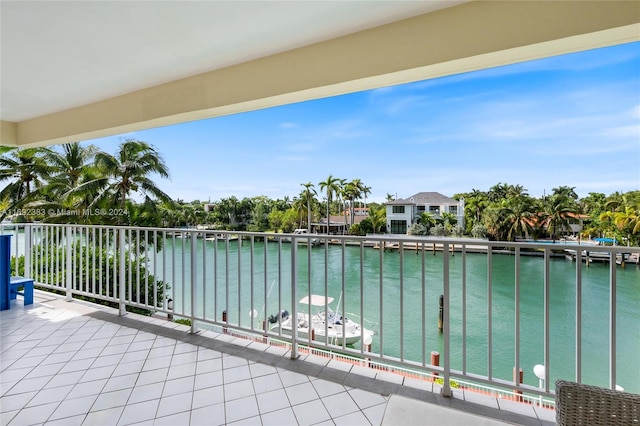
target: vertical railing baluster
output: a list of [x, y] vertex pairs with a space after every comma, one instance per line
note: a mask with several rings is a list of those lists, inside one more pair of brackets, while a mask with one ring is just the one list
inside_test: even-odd
[[582, 383], [582, 308], [582, 250], [576, 250], [576, 318], [575, 322], [576, 328], [576, 352], [575, 356], [576, 368], [576, 377], [575, 379], [577, 383]]
[[404, 299], [404, 245], [402, 241], [400, 241], [398, 246], [399, 256], [399, 288], [400, 310], [399, 314], [400, 318], [399, 330], [400, 344], [400, 360], [404, 362]]
[[466, 244], [463, 244], [462, 247], [462, 368], [463, 374], [467, 375], [467, 339], [466, 335], [467, 331], [467, 291], [466, 284], [467, 272], [466, 274], [467, 259]]
[[[346, 288], [346, 261], [345, 257], [346, 253], [346, 246], [345, 241], [343, 238], [341, 241], [341, 290], [342, 302], [341, 307], [342, 311], [341, 315], [343, 319], [346, 317], [346, 310], [347, 296], [345, 286]], [[342, 330], [342, 335], [343, 337], [341, 345], [343, 349], [346, 347], [346, 325], [344, 319], [341, 324]], [[337, 311], [336, 314], [340, 314]]]
[[[181, 313], [184, 314], [186, 313], [186, 309], [185, 305], [186, 301], [186, 266], [185, 268], [186, 262], [186, 253], [185, 240], [189, 234], [185, 232], [180, 232], [181, 238], [180, 237], [181, 245]], [[175, 301], [174, 304], [175, 307]]]
[[610, 267], [610, 275], [609, 322], [609, 381], [610, 389], [615, 390], [617, 381], [616, 374], [616, 296], [617, 298], [616, 289], [616, 253], [611, 250], [609, 259]]
[[[364, 242], [360, 240], [359, 248], [360, 246], [360, 256], [359, 271], [360, 277], [359, 281], [360, 291], [360, 307], [361, 329], [361, 337], [362, 347], [361, 354], [364, 349], [364, 343], [365, 337], [364, 333], [365, 327], [364, 300]], [[370, 346], [367, 351], [371, 351]]]
[[144, 261], [145, 265], [144, 270], [145, 271], [144, 276], [144, 286], [145, 306], [149, 306], [149, 273], [150, 275], [149, 266], [149, 248], [152, 244], [149, 244], [149, 231], [144, 229], [144, 244], [145, 248], [144, 255]]
[[65, 260], [66, 274], [66, 292], [65, 301], [72, 301], [72, 282], [74, 274], [73, 275], [72, 256], [72, 230], [71, 226], [67, 225], [66, 228], [66, 256]]
[[192, 334], [196, 333], [197, 329], [196, 324], [196, 298], [197, 276], [197, 232], [193, 232], [191, 235], [190, 264], [191, 273], [190, 276], [190, 303], [191, 307], [190, 311], [190, 318], [191, 322], [190, 333]]
[[421, 365], [427, 365], [426, 358], [426, 269], [425, 248], [425, 244], [421, 243], [422, 248], [421, 253], [421, 332], [422, 342], [421, 346], [422, 360]]
[[292, 340], [291, 345], [291, 359], [298, 359], [298, 338], [297, 315], [297, 252], [298, 244], [296, 238], [294, 237], [291, 244], [291, 317]]
[[549, 337], [550, 310], [550, 249], [545, 246], [544, 253], [544, 318], [543, 322], [544, 330], [544, 342], [543, 346], [544, 350], [544, 363], [545, 369], [544, 388], [545, 392], [549, 392], [549, 373], [550, 369], [549, 360], [550, 359], [549, 352], [549, 344], [550, 336]]
[[451, 330], [450, 323], [450, 294], [449, 247], [449, 243], [444, 242], [443, 245], [443, 250], [442, 254], [443, 258], [443, 296], [444, 301], [443, 310], [443, 350], [444, 354], [443, 367], [443, 382], [442, 395], [446, 397], [451, 397], [450, 376], [450, 334]]
[[226, 316], [226, 323], [228, 323], [230, 314], [229, 309], [229, 293], [230, 281], [229, 266], [230, 268], [229, 257], [230, 252], [229, 245], [229, 241], [230, 235], [228, 234], [225, 240], [225, 262], [226, 266], [225, 279], [225, 308], [222, 314]]
[[515, 288], [514, 292], [515, 300], [515, 305], [514, 310], [515, 314], [514, 323], [515, 331], [514, 329], [515, 343], [514, 341], [515, 349], [514, 372], [513, 376], [516, 388], [520, 386], [519, 376], [520, 362], [520, 289], [520, 247], [515, 247]]
[[240, 327], [242, 318], [241, 311], [241, 305], [242, 299], [241, 295], [242, 279], [242, 258], [241, 254], [243, 242], [243, 236], [239, 233], [237, 241], [237, 298], [238, 316], [237, 323]]
[[25, 238], [24, 259], [24, 274], [26, 277], [33, 278], [31, 270], [31, 263], [32, 241], [32, 224], [25, 224], [24, 233]]
[[487, 313], [488, 311], [487, 320], [487, 375], [488, 379], [492, 381], [492, 310], [492, 246], [488, 246], [487, 257]]
[[218, 306], [218, 248], [218, 244], [219, 238], [217, 232], [214, 236], [213, 264], [213, 314], [214, 322], [218, 320], [217, 310], [218, 311], [217, 304]]
[[383, 282], [384, 284], [383, 273], [383, 257], [385, 240], [380, 240], [379, 259], [379, 311], [380, 315], [379, 328], [379, 346], [380, 344], [379, 350], [381, 358], [384, 358], [384, 317], [383, 309], [384, 293]]
[[[328, 241], [328, 237], [329, 233], [327, 230], [327, 238], [325, 238], [324, 251], [324, 292], [324, 297], [327, 298], [328, 296], [328, 276], [329, 272], [328, 267], [328, 248], [329, 246]], [[325, 346], [328, 346], [329, 342], [328, 333], [328, 325], [326, 320], [324, 326]], [[309, 306], [309, 313], [311, 310]]]
[[269, 243], [268, 238], [265, 238], [264, 243], [264, 286], [263, 295], [264, 299], [262, 324], [264, 325], [265, 334], [268, 330], [267, 321], [268, 294], [268, 245]]
[[[254, 253], [255, 249], [255, 235], [250, 235], [250, 279], [249, 277], [250, 284], [250, 316], [251, 320], [249, 328], [253, 331], [255, 327], [254, 311], [255, 309], [254, 301], [255, 265]], [[265, 238], [266, 241], [266, 235]]]
[[114, 253], [114, 258], [117, 253], [119, 260], [119, 295], [118, 293], [119, 301], [119, 315], [122, 316], [126, 315], [126, 297], [125, 292], [126, 270], [125, 266], [126, 238], [125, 234], [126, 230], [124, 228], [120, 228], [118, 234], [119, 242]]
[[207, 233], [203, 232], [202, 257], [202, 272], [203, 270], [202, 279], [202, 302], [203, 306], [202, 313], [202, 318], [206, 320], [207, 304], [207, 258], [206, 254], [207, 242]]

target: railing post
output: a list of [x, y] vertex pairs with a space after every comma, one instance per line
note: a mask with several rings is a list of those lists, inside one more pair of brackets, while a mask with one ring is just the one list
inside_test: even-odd
[[66, 271], [65, 278], [66, 276], [66, 281], [65, 285], [66, 289], [65, 301], [70, 302], [72, 299], [72, 280], [73, 276], [72, 253], [72, 226], [66, 226], [66, 253], [65, 263]]
[[24, 264], [24, 276], [28, 278], [33, 278], [31, 268], [31, 264], [32, 240], [32, 224], [25, 224], [25, 241]]
[[119, 287], [118, 295], [119, 301], [119, 315], [122, 316], [126, 315], [126, 307], [125, 286], [126, 276], [125, 259], [126, 249], [125, 247], [126, 243], [125, 232], [126, 232], [124, 228], [120, 228], [118, 231], [119, 242], [118, 243], [119, 269], [119, 277], [118, 281]]
[[442, 395], [446, 397], [451, 397], [450, 376], [450, 321], [449, 306], [450, 302], [449, 273], [449, 250], [448, 243], [444, 243], [442, 252], [443, 256], [443, 293], [444, 297], [443, 328], [443, 352], [444, 357], [443, 364], [443, 382]]
[[197, 269], [196, 253], [197, 247], [197, 233], [193, 232], [191, 235], [191, 281], [190, 279], [191, 287], [191, 315], [190, 319], [191, 323], [190, 333], [193, 334], [197, 331], [195, 319], [196, 305]]
[[292, 328], [291, 359], [295, 359], [298, 358], [298, 340], [297, 317], [297, 253], [298, 241], [296, 236], [292, 237], [291, 252], [291, 302]]

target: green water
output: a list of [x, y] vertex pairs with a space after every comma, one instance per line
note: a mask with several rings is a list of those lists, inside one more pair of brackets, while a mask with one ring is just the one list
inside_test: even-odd
[[[370, 248], [363, 248], [364, 260], [361, 273], [360, 247], [346, 247], [343, 259], [341, 246], [330, 246], [326, 254], [328, 267], [325, 275], [325, 251], [321, 248], [298, 248], [298, 277], [297, 300], [309, 293], [326, 294], [335, 298], [334, 308], [340, 298], [347, 312], [360, 315], [361, 293], [365, 320], [380, 324], [372, 346], [373, 352], [379, 352], [382, 343], [383, 355], [421, 362], [425, 353], [427, 363], [432, 350], [443, 352], [443, 339], [437, 328], [439, 295], [443, 293], [442, 254], [405, 252], [401, 264], [399, 252], [383, 252]], [[198, 295], [195, 312], [208, 318], [220, 317], [228, 302], [229, 321], [244, 326], [251, 325], [250, 311], [254, 309], [263, 317], [291, 307], [291, 246], [285, 243], [278, 258], [278, 243], [269, 243], [265, 254], [264, 242], [255, 242], [252, 273], [251, 266], [251, 244], [246, 241], [242, 243], [239, 268], [237, 241], [218, 242], [217, 253], [213, 242], [197, 243], [197, 279]], [[609, 264], [592, 264], [588, 268], [582, 264], [582, 381], [608, 387], [609, 304]], [[563, 259], [550, 259], [550, 361], [548, 367], [551, 381], [561, 378], [572, 380], [575, 376], [575, 287], [576, 263]], [[640, 393], [640, 269], [634, 265], [617, 269], [617, 384], [632, 392]], [[492, 259], [492, 377], [511, 380], [515, 356], [515, 268], [513, 256], [493, 254]], [[543, 341], [543, 258], [521, 256], [520, 261], [520, 356], [526, 384], [537, 385], [538, 381], [532, 371], [534, 364], [544, 364]], [[466, 254], [467, 372], [484, 375], [488, 374], [488, 311], [487, 256], [483, 254]], [[190, 240], [169, 239], [164, 247], [169, 260], [176, 253], [175, 267], [167, 260], [165, 281], [171, 283], [177, 311], [190, 312], [190, 297], [180, 283], [190, 281]], [[457, 253], [450, 258], [451, 365], [453, 369], [462, 370], [462, 253]], [[162, 252], [157, 257], [157, 275], [162, 279]], [[426, 305], [423, 338], [422, 301]], [[206, 280], [203, 273], [203, 256], [206, 260]], [[214, 277], [214, 260], [217, 256], [217, 270]], [[266, 306], [262, 303], [267, 292], [269, 296]], [[187, 269], [181, 269], [183, 255]], [[307, 309], [305, 305], [299, 305], [298, 310]], [[400, 283], [400, 267], [404, 273]], [[404, 336], [401, 351], [400, 336]], [[229, 293], [224, 292], [228, 281]], [[252, 287], [254, 302], [251, 306]]]

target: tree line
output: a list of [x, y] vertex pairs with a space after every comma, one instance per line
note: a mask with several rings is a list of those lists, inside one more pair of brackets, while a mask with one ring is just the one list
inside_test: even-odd
[[[114, 154], [105, 153], [94, 146], [74, 143], [47, 148], [18, 148], [0, 147], [0, 182], [7, 183], [0, 191], [0, 221], [7, 216], [19, 221], [171, 227], [186, 227], [201, 226], [213, 229], [284, 232], [314, 227], [322, 232], [329, 232], [328, 218], [338, 218], [350, 234], [361, 235], [386, 232], [386, 205], [366, 201], [372, 190], [358, 178], [347, 180], [331, 175], [316, 184], [309, 182], [301, 183], [300, 193], [292, 198], [286, 197], [273, 200], [265, 196], [238, 198], [231, 196], [214, 202], [173, 200], [153, 181], [152, 177], [169, 178], [169, 170], [160, 153], [151, 144], [130, 138], [121, 143]], [[581, 220], [584, 224], [583, 237], [606, 236], [635, 245], [640, 245], [640, 190], [607, 195], [593, 192], [579, 199], [574, 187], [564, 186], [553, 188], [551, 193], [538, 198], [530, 196], [522, 185], [499, 183], [485, 191], [473, 189], [469, 192], [456, 194], [452, 198], [465, 201], [464, 227], [457, 223], [454, 215], [434, 217], [425, 212], [411, 228], [410, 232], [417, 235], [466, 235], [512, 241], [519, 237], [556, 239], [568, 232], [571, 224]], [[368, 217], [356, 224], [355, 213], [357, 207], [368, 209]], [[133, 193], [143, 198], [140, 203], [132, 199]], [[387, 193], [387, 202], [394, 198]]]
[[485, 192], [474, 189], [470, 192], [455, 194], [452, 198], [465, 200], [465, 232], [469, 235], [480, 237], [484, 236], [495, 240], [514, 241], [517, 237], [544, 238], [556, 239], [569, 232], [571, 225], [582, 221], [583, 227], [581, 234], [582, 238], [607, 237], [636, 246], [640, 244], [640, 191], [636, 190], [623, 193], [618, 192], [608, 195], [592, 192], [585, 197], [579, 198], [574, 187], [564, 186], [553, 188], [551, 194], [536, 198], [529, 195], [523, 186], [498, 183]]

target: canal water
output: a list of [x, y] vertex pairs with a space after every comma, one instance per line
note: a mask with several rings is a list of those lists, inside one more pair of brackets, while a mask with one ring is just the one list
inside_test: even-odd
[[[372, 350], [387, 356], [428, 363], [431, 351], [443, 352], [442, 334], [438, 330], [439, 297], [443, 292], [442, 253], [405, 251], [401, 259], [399, 252], [347, 246], [343, 254], [341, 246], [329, 246], [327, 254], [323, 249], [300, 246], [297, 252], [299, 268], [298, 273], [297, 300], [308, 294], [327, 294], [335, 299], [332, 308], [346, 309], [347, 316], [370, 327], [377, 322], [378, 333], [373, 339]], [[217, 317], [228, 307], [230, 321], [247, 326], [253, 321], [258, 329], [264, 317], [284, 309], [291, 310], [291, 245], [284, 243], [278, 256], [278, 243], [255, 242], [251, 261], [251, 243], [243, 241], [238, 256], [238, 241], [204, 242], [198, 239], [196, 254], [198, 293], [197, 312], [210, 318]], [[515, 256], [493, 254], [491, 260], [491, 292], [488, 291], [488, 260], [486, 254], [466, 253], [466, 371], [477, 374], [488, 375], [489, 296], [491, 300], [492, 376], [511, 381], [515, 355]], [[609, 263], [592, 263], [588, 268], [582, 265], [582, 381], [608, 387], [609, 354]], [[550, 358], [548, 366], [552, 389], [555, 379], [575, 379], [576, 306], [575, 285], [576, 263], [562, 258], [553, 258], [549, 266], [550, 288], [549, 338]], [[617, 384], [632, 392], [640, 393], [640, 269], [635, 265], [629, 265], [624, 269], [617, 267]], [[520, 356], [526, 384], [537, 386], [539, 381], [533, 374], [533, 365], [544, 363], [544, 290], [544, 260], [540, 257], [520, 256]], [[463, 370], [463, 256], [458, 252], [450, 258], [451, 365], [453, 369]], [[175, 304], [189, 310], [190, 299], [179, 283], [191, 281], [189, 271], [181, 267], [183, 257], [187, 269], [190, 264], [190, 240], [168, 239], [164, 247], [168, 260], [175, 253], [175, 266], [167, 260], [165, 281], [171, 284]], [[259, 312], [257, 321], [251, 318], [252, 310]], [[309, 306], [300, 304], [297, 310], [305, 312]], [[202, 259], [203, 254], [208, 259], [204, 268]], [[268, 294], [268, 303], [264, 306], [264, 294]], [[364, 301], [362, 320], [360, 300]], [[361, 249], [365, 262], [360, 265]], [[158, 255], [159, 270], [163, 255]], [[219, 266], [213, 270], [214, 258]], [[425, 327], [423, 336], [423, 302]]]

